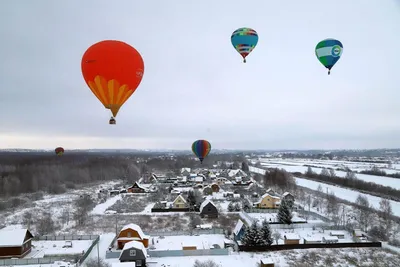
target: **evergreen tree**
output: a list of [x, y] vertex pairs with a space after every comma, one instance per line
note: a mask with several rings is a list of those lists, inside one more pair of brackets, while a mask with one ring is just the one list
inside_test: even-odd
[[234, 206], [235, 211], [240, 211], [241, 209], [241, 207], [239, 203], [237, 201]]
[[273, 242], [273, 240], [271, 236], [272, 234], [270, 226], [266, 219], [265, 218], [262, 222], [262, 227], [261, 225], [260, 233], [263, 243], [263, 245], [270, 246]]
[[242, 162], [242, 168], [241, 166], [242, 171], [247, 172], [249, 172], [249, 167], [247, 163], [246, 162]]
[[257, 224], [257, 221], [254, 220], [250, 227], [246, 227], [244, 234], [241, 241], [242, 241], [243, 244], [249, 246], [254, 246], [263, 245], [263, 241], [261, 236], [260, 233], [259, 228]]
[[281, 202], [281, 204], [278, 211], [277, 218], [279, 222], [285, 224], [289, 224], [289, 226], [292, 222], [292, 217], [293, 217], [290, 206], [290, 202], [289, 204], [284, 198]]
[[235, 210], [234, 206], [232, 202], [229, 202], [228, 206], [228, 210], [229, 212], [233, 212]]
[[193, 209], [194, 205], [196, 205], [196, 198], [195, 194], [193, 190], [190, 190], [188, 193], [188, 194], [187, 200], [191, 209], [192, 207]]

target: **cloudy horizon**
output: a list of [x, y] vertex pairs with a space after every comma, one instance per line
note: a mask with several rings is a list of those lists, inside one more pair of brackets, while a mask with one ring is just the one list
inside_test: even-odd
[[[0, 148], [16, 148], [49, 149], [59, 146], [70, 149], [106, 148], [125, 149], [188, 149], [194, 140], [207, 138], [216, 149], [337, 149], [398, 148], [400, 104], [399, 53], [392, 51], [400, 46], [400, 6], [397, 0], [346, 1], [340, 0], [332, 2], [287, 0], [275, 3], [259, 0], [246, 7], [239, 0], [203, 1], [176, 1], [174, 6], [165, 1], [145, 1], [136, 3], [126, 0], [111, 2], [102, 0], [68, 1], [39, 0], [32, 2], [4, 0], [0, 4], [0, 33], [3, 41], [0, 45], [0, 101], [3, 118], [0, 125]], [[117, 125], [108, 125], [110, 114], [90, 91], [82, 77], [80, 65], [83, 53], [92, 44], [105, 39], [121, 40], [135, 47], [143, 56], [145, 67], [143, 79], [137, 90], [121, 109], [116, 119]], [[326, 38], [336, 38], [343, 43], [343, 56], [333, 68], [330, 77], [315, 56], [314, 50], [317, 43]], [[230, 42], [230, 34], [239, 27], [251, 27], [259, 33], [259, 43], [244, 64]]]

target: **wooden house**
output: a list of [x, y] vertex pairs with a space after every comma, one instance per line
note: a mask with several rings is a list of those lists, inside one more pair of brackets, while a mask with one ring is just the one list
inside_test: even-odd
[[125, 243], [125, 244], [120, 254], [119, 258], [120, 262], [131, 262], [136, 264], [136, 266], [140, 266], [142, 267], [146, 266], [147, 251], [143, 244], [143, 243], [136, 241], [132, 241]]
[[253, 203], [256, 208], [267, 209], [274, 209], [279, 208], [280, 202], [280, 198], [275, 196], [270, 195], [269, 193], [266, 193], [260, 197], [262, 198], [257, 202]]
[[218, 218], [218, 210], [214, 203], [213, 202], [209, 200], [206, 200], [201, 203], [199, 211], [200, 211], [200, 215], [203, 219], [205, 217], [212, 218]]
[[2, 229], [4, 230], [0, 230], [0, 258], [22, 258], [26, 255], [31, 251], [31, 241], [33, 238], [33, 236], [28, 229], [20, 229], [8, 230]]
[[175, 200], [174, 200], [172, 204], [172, 208], [177, 209], [183, 209], [188, 208], [188, 204], [186, 200], [184, 199], [182, 195], [178, 195]]
[[135, 182], [131, 187], [127, 188], [127, 192], [130, 193], [145, 193], [146, 191], [146, 189], [140, 185], [138, 184], [140, 183]]
[[295, 200], [294, 196], [289, 192], [286, 192], [282, 194], [282, 199], [289, 200], [289, 201], [294, 202]]
[[148, 247], [149, 240], [149, 236], [145, 235], [139, 225], [133, 224], [128, 224], [123, 227], [120, 232], [117, 239], [118, 248], [121, 249], [123, 248], [125, 244], [131, 241], [137, 241], [143, 243], [144, 247]]
[[300, 239], [301, 239], [298, 234], [292, 233], [286, 233], [284, 236], [284, 244], [298, 244], [300, 243]]
[[271, 260], [273, 259], [265, 258], [263, 259], [261, 259], [260, 266], [261, 267], [273, 267], [275, 266], [273, 261]]
[[305, 237], [304, 240], [304, 244], [317, 244], [322, 243], [322, 238], [317, 236], [308, 236], [310, 237]]

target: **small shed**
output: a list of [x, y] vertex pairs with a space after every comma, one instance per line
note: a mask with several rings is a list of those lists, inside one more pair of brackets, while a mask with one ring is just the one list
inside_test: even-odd
[[244, 234], [245, 228], [245, 226], [242, 220], [238, 219], [237, 223], [233, 231], [234, 239], [236, 241], [242, 240], [241, 239]]
[[273, 259], [265, 258], [263, 259], [261, 259], [260, 266], [261, 267], [273, 267], [275, 266], [273, 261], [271, 260]]
[[300, 243], [300, 239], [301, 239], [298, 234], [294, 233], [286, 233], [284, 236], [284, 244], [298, 244]]
[[187, 242], [183, 243], [182, 244], [182, 250], [197, 250], [197, 246], [196, 245], [191, 243], [185, 243]]
[[200, 211], [200, 215], [203, 219], [205, 217], [212, 218], [218, 218], [218, 210], [213, 202], [209, 200], [205, 200], [201, 205], [199, 211]]
[[322, 238], [317, 236], [312, 236], [308, 237], [305, 237], [304, 240], [304, 244], [317, 244], [322, 243]]
[[330, 234], [330, 236], [335, 236], [339, 239], [344, 239], [345, 237], [345, 232], [341, 231], [331, 231]]
[[367, 234], [359, 229], [355, 229], [353, 232], [353, 236], [359, 238], [363, 237], [367, 237]]
[[322, 240], [323, 240], [324, 243], [338, 243], [338, 237], [336, 236], [324, 236]]
[[139, 267], [146, 266], [147, 251], [143, 244], [143, 243], [136, 241], [131, 241], [127, 243], [126, 242], [122, 250], [119, 258], [120, 262], [133, 262]]

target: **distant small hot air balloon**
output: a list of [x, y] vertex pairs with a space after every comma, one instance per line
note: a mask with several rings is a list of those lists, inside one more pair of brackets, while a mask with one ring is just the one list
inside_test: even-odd
[[341, 42], [337, 40], [329, 38], [321, 41], [318, 43], [315, 49], [315, 53], [318, 59], [328, 70], [328, 75], [330, 75], [331, 68], [333, 67], [340, 58], [342, 54], [343, 50], [343, 46]]
[[55, 150], [56, 155], [60, 156], [64, 154], [64, 148], [61, 147], [57, 147]]
[[231, 40], [232, 44], [237, 51], [243, 58], [243, 62], [246, 63], [246, 58], [252, 51], [256, 46], [258, 42], [258, 35], [256, 31], [250, 28], [239, 28], [233, 32], [231, 36]]
[[106, 40], [97, 43], [88, 48], [82, 57], [81, 66], [83, 76], [87, 84], [93, 93], [107, 109], [110, 109], [113, 115], [110, 120], [110, 124], [115, 124], [115, 118], [120, 108], [135, 91], [141, 82], [144, 72], [144, 63], [142, 57], [136, 49], [129, 45], [123, 42], [114, 40]]
[[211, 144], [206, 140], [196, 140], [192, 145], [192, 150], [194, 154], [198, 157], [201, 163], [202, 163], [205, 157], [210, 153], [211, 149]]

